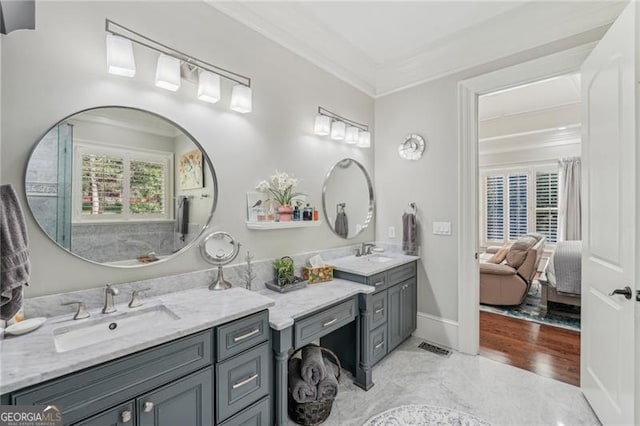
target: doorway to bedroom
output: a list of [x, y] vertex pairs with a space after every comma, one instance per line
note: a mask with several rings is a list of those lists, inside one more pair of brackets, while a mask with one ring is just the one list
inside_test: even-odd
[[479, 213], [480, 269], [480, 355], [575, 385], [580, 385], [580, 310], [581, 202], [580, 198], [581, 106], [580, 74], [574, 73], [534, 82], [481, 96], [478, 102]]

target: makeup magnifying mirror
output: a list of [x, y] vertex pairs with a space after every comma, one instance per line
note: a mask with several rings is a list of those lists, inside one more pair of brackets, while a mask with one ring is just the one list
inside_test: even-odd
[[229, 234], [225, 232], [218, 231], [207, 235], [200, 244], [201, 254], [206, 261], [214, 265], [218, 265], [218, 274], [216, 280], [209, 285], [209, 290], [223, 290], [231, 288], [232, 284], [225, 280], [223, 274], [223, 265], [230, 263], [238, 256], [241, 244], [237, 241]]

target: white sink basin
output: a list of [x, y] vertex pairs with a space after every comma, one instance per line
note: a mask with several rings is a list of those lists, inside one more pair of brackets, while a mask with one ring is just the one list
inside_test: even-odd
[[382, 263], [390, 262], [390, 261], [394, 260], [393, 258], [385, 256], [379, 255], [371, 255], [373, 256], [369, 256], [365, 257], [366, 260], [371, 262]]
[[157, 327], [163, 324], [180, 319], [177, 315], [163, 305], [157, 305], [119, 313], [110, 314], [102, 318], [83, 320], [78, 324], [58, 328], [53, 331], [55, 344], [57, 352], [65, 352], [142, 332], [150, 327]]

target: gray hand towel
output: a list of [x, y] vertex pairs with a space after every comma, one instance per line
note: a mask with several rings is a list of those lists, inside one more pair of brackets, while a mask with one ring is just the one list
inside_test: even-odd
[[336, 376], [338, 375], [338, 367], [326, 358], [324, 358], [324, 362], [328, 373], [326, 377], [318, 383], [317, 390], [317, 399], [320, 401], [332, 400], [336, 398], [338, 391], [338, 380]]
[[300, 375], [300, 366], [301, 362], [300, 358], [292, 358], [288, 364], [288, 385], [290, 393], [295, 401], [301, 403], [315, 401], [317, 396], [317, 390], [316, 386], [309, 384], [302, 379]]
[[10, 319], [22, 308], [22, 285], [28, 285], [30, 274], [30, 266], [27, 233], [24, 217], [17, 195], [12, 185], [1, 185], [0, 191], [0, 318], [4, 320]]
[[404, 213], [402, 218], [403, 226], [403, 238], [402, 242], [403, 250], [406, 254], [417, 254], [418, 250], [417, 239], [417, 220], [415, 214], [411, 213]]
[[309, 345], [304, 347], [301, 352], [302, 358], [300, 368], [300, 374], [303, 380], [315, 387], [322, 380], [326, 377], [327, 373], [323, 360], [321, 349], [316, 346]]
[[188, 197], [184, 196], [179, 196], [177, 202], [177, 207], [175, 225], [175, 231], [180, 234], [184, 235], [188, 234], [189, 214], [189, 201]]
[[343, 210], [337, 214], [334, 227], [336, 234], [344, 238], [348, 237], [348, 219], [346, 214]]

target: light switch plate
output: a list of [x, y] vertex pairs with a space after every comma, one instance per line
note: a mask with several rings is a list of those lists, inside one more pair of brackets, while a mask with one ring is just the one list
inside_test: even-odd
[[388, 237], [391, 238], [395, 238], [396, 236], [395, 228], [394, 226], [390, 226], [388, 229]]
[[451, 222], [433, 222], [433, 234], [436, 235], [443, 235], [450, 236], [451, 234]]

